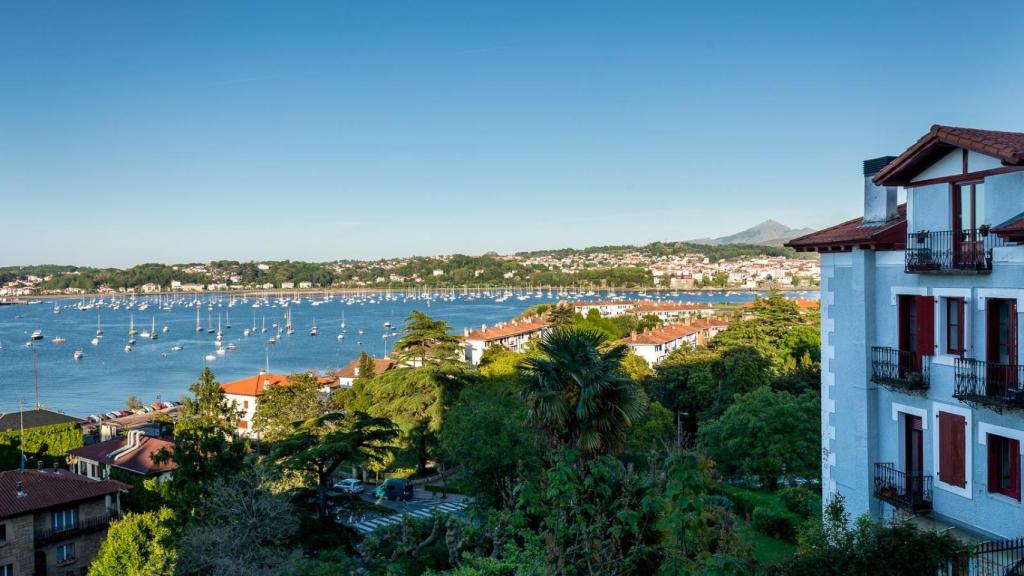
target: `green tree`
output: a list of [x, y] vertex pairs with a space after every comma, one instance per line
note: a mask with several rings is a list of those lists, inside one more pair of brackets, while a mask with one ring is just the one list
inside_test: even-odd
[[817, 396], [807, 394], [795, 397], [785, 392], [774, 392], [768, 388], [760, 388], [752, 392], [739, 396], [718, 420], [705, 424], [699, 434], [699, 443], [707, 453], [721, 465], [726, 472], [754, 476], [771, 489], [775, 489], [781, 477], [817, 478], [820, 470], [820, 405]]
[[248, 442], [235, 435], [238, 418], [238, 408], [228, 405], [219, 384], [211, 371], [206, 367], [197, 382], [190, 386], [191, 397], [184, 398], [179, 419], [175, 426], [175, 448], [173, 453], [162, 452], [155, 457], [160, 461], [174, 461], [176, 468], [169, 485], [168, 495], [176, 511], [187, 516], [201, 505], [207, 489], [211, 484], [221, 478], [230, 476], [241, 469], [248, 450]]
[[517, 396], [517, 390], [507, 379], [486, 379], [468, 386], [462, 392], [446, 418], [440, 433], [442, 451], [449, 459], [462, 465], [461, 484], [476, 501], [486, 506], [500, 506], [511, 509], [515, 502], [515, 488], [521, 479], [536, 474], [541, 467], [542, 460], [535, 432], [525, 425], [526, 408]]
[[174, 572], [177, 539], [173, 512], [166, 507], [155, 511], [137, 514], [130, 513], [111, 524], [96, 556], [89, 567], [88, 576], [123, 576], [127, 575], [152, 576], [171, 576]]
[[375, 375], [375, 364], [372, 357], [363, 350], [360, 354], [358, 364], [358, 378], [367, 379], [372, 379]]
[[537, 349], [543, 356], [524, 360], [523, 368], [527, 378], [523, 394], [528, 406], [528, 421], [538, 426], [553, 445], [573, 447], [586, 456], [620, 452], [625, 445], [627, 429], [643, 415], [647, 406], [647, 398], [641, 387], [624, 374], [621, 364], [629, 349], [621, 344], [602, 349], [603, 335], [596, 331], [573, 328], [556, 328], [541, 339]]
[[290, 433], [294, 422], [307, 420], [324, 414], [328, 406], [321, 396], [318, 383], [315, 377], [307, 373], [291, 374], [287, 385], [270, 386], [258, 397], [255, 415], [253, 419], [254, 430], [261, 434], [261, 438], [269, 442], [277, 441]]
[[459, 356], [458, 347], [460, 342], [458, 338], [448, 333], [449, 329], [446, 321], [434, 319], [420, 311], [414, 310], [406, 317], [403, 331], [404, 335], [399, 339], [395, 346], [400, 361], [413, 366], [422, 366], [429, 362], [434, 363], [457, 360]]
[[565, 326], [572, 323], [576, 316], [575, 311], [572, 305], [568, 303], [559, 303], [546, 309], [547, 320], [555, 326]]
[[321, 520], [327, 518], [327, 493], [333, 473], [343, 464], [360, 464], [379, 461], [384, 453], [388, 451], [398, 432], [390, 420], [357, 412], [353, 414], [331, 413], [293, 424], [293, 433], [277, 443], [271, 457], [287, 469], [312, 474], [317, 481], [318, 509]]

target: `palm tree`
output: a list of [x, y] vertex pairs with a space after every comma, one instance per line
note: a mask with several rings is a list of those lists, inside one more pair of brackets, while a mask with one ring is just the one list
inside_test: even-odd
[[586, 457], [621, 451], [625, 445], [626, 430], [644, 414], [647, 406], [647, 398], [643, 390], [622, 371], [621, 362], [627, 356], [628, 348], [622, 345], [602, 346], [603, 336], [599, 331], [575, 327], [557, 327], [540, 340], [538, 347], [542, 357], [525, 359], [521, 367], [528, 379], [523, 394], [529, 407], [528, 420], [540, 427], [555, 447], [571, 446]]
[[342, 464], [351, 463], [380, 462], [391, 448], [391, 444], [398, 435], [397, 428], [389, 419], [369, 416], [365, 413], [357, 412], [351, 415], [340, 413], [331, 413], [295, 423], [292, 435], [276, 443], [272, 458], [286, 468], [312, 474], [317, 478], [318, 490], [318, 508], [321, 520], [327, 517], [326, 495], [332, 475]]

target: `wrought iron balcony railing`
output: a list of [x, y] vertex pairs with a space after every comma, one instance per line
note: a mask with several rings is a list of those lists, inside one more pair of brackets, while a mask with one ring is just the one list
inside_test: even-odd
[[914, 512], [925, 512], [932, 510], [932, 476], [928, 475], [914, 474], [909, 475], [899, 470], [891, 463], [875, 463], [874, 496], [881, 500], [899, 508]]
[[967, 358], [957, 358], [954, 367], [954, 397], [967, 403], [988, 405], [999, 409], [1006, 408], [1017, 408], [1024, 409], [1024, 365], [1010, 364], [1002, 364]]
[[930, 356], [924, 356], [917, 353], [885, 347], [871, 347], [871, 381], [890, 388], [909, 391], [918, 391], [925, 390], [929, 387], [930, 373]]
[[905, 255], [905, 271], [910, 272], [989, 272], [992, 268], [992, 248], [1006, 245], [1003, 238], [990, 232], [988, 226], [983, 228], [955, 231], [932, 231], [922, 230], [908, 234]]
[[37, 547], [61, 540], [68, 539], [83, 534], [106, 529], [110, 522], [119, 518], [120, 515], [112, 511], [108, 514], [77, 521], [72, 525], [58, 529], [54, 528], [48, 528], [35, 531], [34, 536]]

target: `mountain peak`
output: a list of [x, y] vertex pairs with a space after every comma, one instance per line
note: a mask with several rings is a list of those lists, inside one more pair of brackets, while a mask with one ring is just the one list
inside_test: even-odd
[[774, 246], [780, 246], [792, 239], [814, 231], [809, 228], [794, 229], [773, 219], [766, 220], [750, 228], [731, 235], [714, 238], [706, 238], [690, 240], [694, 243], [714, 245], [729, 244], [748, 244]]

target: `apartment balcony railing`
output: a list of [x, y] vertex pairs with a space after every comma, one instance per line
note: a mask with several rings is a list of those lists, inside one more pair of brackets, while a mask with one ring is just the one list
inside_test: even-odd
[[971, 273], [990, 272], [992, 268], [992, 248], [1005, 245], [1004, 239], [990, 232], [988, 226], [977, 229], [954, 231], [931, 231], [923, 230], [908, 234], [905, 255], [905, 268], [907, 272], [925, 273], [930, 272], [954, 272]]
[[899, 508], [913, 512], [926, 512], [932, 510], [932, 475], [909, 475], [899, 470], [891, 463], [875, 463], [874, 496], [881, 500]]
[[925, 390], [929, 387], [930, 373], [930, 357], [913, 352], [906, 351], [885, 347], [871, 347], [871, 381], [881, 385], [895, 389], [909, 391], [920, 391]]
[[106, 529], [110, 522], [121, 517], [115, 512], [111, 512], [105, 515], [90, 518], [78, 521], [69, 527], [65, 527], [58, 529], [52, 528], [48, 528], [35, 531], [34, 536], [37, 547], [46, 545], [57, 541], [71, 538], [88, 533]]
[[1024, 365], [993, 363], [975, 359], [957, 358], [954, 367], [954, 397], [967, 403], [988, 405], [999, 409], [1006, 408], [1015, 408], [1024, 409]]

